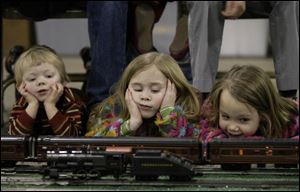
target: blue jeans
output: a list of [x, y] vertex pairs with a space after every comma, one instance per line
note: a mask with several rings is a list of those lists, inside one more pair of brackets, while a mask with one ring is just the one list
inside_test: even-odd
[[127, 64], [126, 57], [127, 23], [128, 1], [89, 1], [87, 4], [88, 28], [91, 48], [91, 64], [89, 73], [87, 79], [86, 91], [89, 98], [88, 107], [90, 112], [91, 107], [102, 101], [109, 96], [109, 90], [114, 83], [118, 81], [123, 71]]

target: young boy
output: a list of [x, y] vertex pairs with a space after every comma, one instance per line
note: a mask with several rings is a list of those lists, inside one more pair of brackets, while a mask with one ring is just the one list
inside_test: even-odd
[[70, 88], [64, 87], [69, 80], [68, 76], [65, 70], [64, 64], [61, 58], [52, 49], [45, 46], [35, 46], [21, 54], [15, 65], [15, 70], [16, 86], [21, 96], [13, 107], [9, 121], [9, 135], [29, 135], [33, 136], [46, 135], [59, 135], [74, 136], [81, 135], [85, 105], [78, 96], [75, 95]]

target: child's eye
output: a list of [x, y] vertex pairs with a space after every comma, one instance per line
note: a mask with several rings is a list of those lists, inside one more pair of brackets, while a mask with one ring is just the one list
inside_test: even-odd
[[141, 92], [143, 90], [141, 89], [132, 89], [136, 92]]
[[250, 120], [246, 118], [241, 118], [240, 121], [241, 123], [245, 123]]
[[36, 79], [34, 78], [30, 78], [32, 79], [28, 79], [27, 81], [32, 82]]
[[46, 77], [48, 78], [52, 78], [54, 76], [52, 75], [47, 75]]
[[229, 116], [227, 115], [221, 115], [222, 119], [227, 120], [229, 119]]
[[152, 90], [152, 92], [156, 93], [160, 92], [160, 90]]

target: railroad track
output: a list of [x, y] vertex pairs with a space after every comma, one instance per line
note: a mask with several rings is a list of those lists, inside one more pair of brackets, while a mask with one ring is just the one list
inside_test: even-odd
[[32, 186], [49, 186], [53, 185], [66, 186], [94, 186], [92, 187], [115, 186], [139, 187], [143, 186], [148, 187], [197, 187], [195, 188], [203, 187], [207, 187], [243, 188], [278, 189], [278, 188], [295, 189], [299, 189], [299, 168], [287, 169], [280, 169], [262, 168], [252, 169], [248, 171], [224, 171], [219, 168], [205, 168], [198, 167], [195, 171], [199, 173], [203, 176], [196, 176], [190, 181], [179, 182], [171, 181], [166, 176], [162, 176], [156, 181], [135, 181], [133, 177], [123, 176], [118, 179], [116, 179], [111, 176], [102, 177], [101, 179], [85, 179], [87, 180], [72, 179], [68, 178], [68, 175], [64, 175], [61, 179], [56, 180], [47, 178], [43, 178], [42, 174], [35, 173], [31, 170], [26, 173], [15, 172], [12, 168], [10, 171], [1, 169], [1, 187], [3, 188], [16, 185]]
[[245, 171], [229, 171], [227, 170], [225, 171], [220, 168], [214, 168], [200, 167], [196, 167], [195, 170], [196, 173], [201, 173], [204, 175], [247, 175], [271, 176], [299, 176], [299, 169], [297, 168], [288, 168], [290, 169], [284, 168], [252, 168], [251, 170]]
[[299, 189], [299, 178], [274, 178], [267, 180], [243, 178], [229, 178], [217, 179], [212, 177], [208, 178], [203, 177], [201, 178], [195, 178], [191, 181], [185, 182], [178, 182], [170, 181], [166, 179], [160, 179], [156, 181], [136, 181], [130, 178], [117, 180], [109, 178], [105, 178], [100, 180], [64, 180], [66, 179], [56, 180], [44, 179], [36, 177], [21, 176], [9, 177], [5, 176], [1, 176], [1, 185], [26, 185], [24, 186], [33, 185], [39, 186], [46, 185], [77, 186], [141, 186], [164, 187], [221, 187], [256, 188], [264, 189], [269, 188], [276, 188], [274, 189], [282, 188]]

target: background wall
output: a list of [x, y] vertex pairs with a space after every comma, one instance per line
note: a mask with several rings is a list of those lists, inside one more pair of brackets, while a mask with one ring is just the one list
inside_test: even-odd
[[45, 44], [55, 49], [59, 53], [66, 55], [77, 55], [83, 47], [90, 45], [89, 41], [88, 32], [88, 26], [86, 18], [82, 18], [78, 19], [50, 19], [38, 22], [35, 23], [37, 39], [38, 44]]

